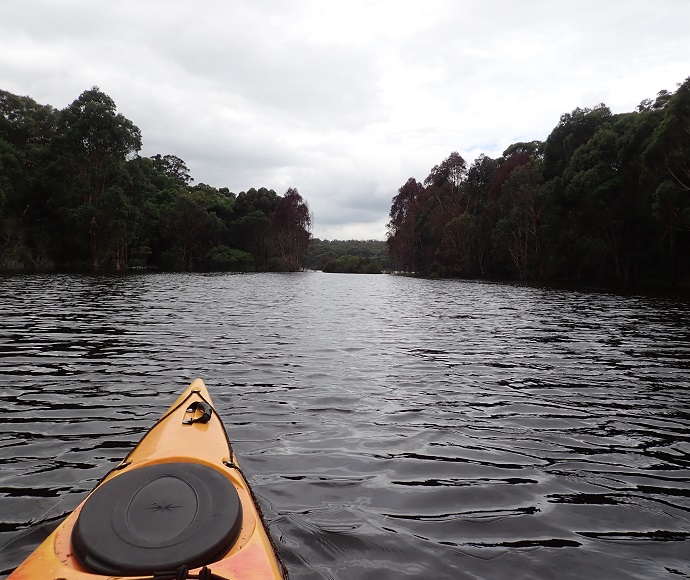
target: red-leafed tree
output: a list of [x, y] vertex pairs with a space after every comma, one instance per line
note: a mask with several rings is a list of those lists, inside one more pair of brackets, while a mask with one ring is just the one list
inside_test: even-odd
[[311, 237], [312, 217], [307, 204], [296, 188], [289, 188], [279, 201], [271, 217], [271, 228], [276, 258], [281, 261], [280, 268], [290, 271], [295, 271], [303, 269]]
[[398, 190], [398, 194], [393, 199], [388, 226], [388, 237], [387, 242], [390, 258], [394, 269], [407, 272], [417, 271], [419, 264], [420, 238], [416, 227], [421, 200], [424, 192], [424, 187], [412, 177]]

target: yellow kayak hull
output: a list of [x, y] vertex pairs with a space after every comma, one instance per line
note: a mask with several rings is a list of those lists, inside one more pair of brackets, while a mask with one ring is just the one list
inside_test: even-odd
[[[230, 445], [223, 424], [215, 411], [211, 412], [208, 422], [199, 421], [203, 411], [202, 402], [212, 406], [209, 394], [202, 380], [197, 378], [182, 394], [123, 461], [105, 477], [91, 493], [17, 569], [9, 576], [8, 580], [40, 579], [45, 580], [87, 580], [125, 578], [150, 578], [152, 574], [120, 575], [106, 574], [89, 571], [74, 553], [73, 532], [81, 511], [88, 500], [100, 487], [108, 483], [111, 488], [123, 474], [154, 465], [177, 462], [205, 465], [218, 472], [233, 485], [241, 503], [241, 527], [231, 548], [221, 558], [203, 565], [216, 577], [229, 580], [284, 579], [284, 568], [279, 560], [261, 519], [260, 513]], [[190, 570], [190, 576], [198, 574], [204, 566]], [[190, 412], [195, 403], [198, 408]]]

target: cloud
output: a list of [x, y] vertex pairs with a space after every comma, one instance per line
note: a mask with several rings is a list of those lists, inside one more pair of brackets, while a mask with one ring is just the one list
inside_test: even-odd
[[167, 0], [96, 2], [86, 0], [27, 0], [6, 3], [0, 25], [0, 87], [62, 109], [94, 84], [114, 98], [119, 110], [143, 131], [143, 155], [174, 154], [185, 160], [195, 181], [239, 191], [262, 186], [281, 192], [296, 186], [314, 212], [316, 236], [383, 238], [392, 196], [411, 175], [422, 182], [431, 168], [457, 149], [469, 163], [481, 153], [496, 157], [512, 142], [546, 138], [563, 113], [604, 102], [616, 112], [628, 111], [663, 88], [671, 90], [688, 76], [690, 3], [671, 0], [659, 3], [635, 0], [553, 2], [544, 0], [526, 2], [430, 0], [425, 3], [397, 0], [351, 0], [344, 2], [257, 0], [252, 2]]

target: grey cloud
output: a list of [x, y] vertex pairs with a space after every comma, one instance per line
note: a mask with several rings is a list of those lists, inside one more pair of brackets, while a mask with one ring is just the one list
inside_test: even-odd
[[580, 0], [568, 3], [539, 0], [527, 2], [430, 0], [424, 3], [397, 0], [333, 2], [258, 0], [250, 2], [163, 0], [99, 2], [88, 0], [24, 0], [4, 3], [0, 31], [0, 87], [62, 109], [90, 87], [97, 84], [142, 131], [145, 155], [173, 153], [186, 161], [196, 181], [237, 191], [262, 185], [282, 193], [290, 186], [297, 187], [313, 209], [317, 235], [366, 231], [365, 236], [383, 238], [391, 199], [410, 175], [422, 181], [433, 166], [457, 149], [470, 163], [480, 152], [497, 157], [511, 142], [545, 138], [563, 113], [603, 101], [615, 111], [633, 110], [639, 101], [688, 77], [690, 2]]

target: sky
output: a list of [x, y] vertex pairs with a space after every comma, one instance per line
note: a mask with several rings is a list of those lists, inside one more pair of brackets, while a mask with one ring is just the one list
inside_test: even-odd
[[142, 132], [142, 156], [174, 154], [185, 161], [195, 182], [239, 192], [264, 186], [282, 195], [290, 187], [297, 188], [314, 215], [313, 236], [323, 239], [384, 239], [392, 199], [411, 176], [422, 183], [432, 168], [457, 150], [469, 164], [481, 154], [497, 157], [513, 142], [545, 140], [563, 113], [604, 102], [615, 113], [633, 111], [639, 103], [665, 89], [672, 91], [690, 75], [690, 0], [244, 0], [59, 0], [3, 0], [0, 22], [0, 88], [62, 110], [92, 86], [98, 86]]

